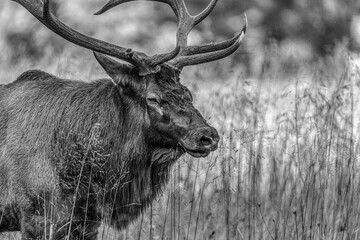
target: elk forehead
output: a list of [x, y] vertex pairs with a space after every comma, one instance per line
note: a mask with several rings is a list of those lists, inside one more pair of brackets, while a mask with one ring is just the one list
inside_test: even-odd
[[168, 103], [174, 103], [179, 106], [191, 104], [192, 100], [192, 95], [188, 88], [180, 83], [179, 74], [175, 72], [170, 69], [165, 69], [155, 75], [154, 79], [148, 83], [148, 93], [157, 95], [164, 101]]

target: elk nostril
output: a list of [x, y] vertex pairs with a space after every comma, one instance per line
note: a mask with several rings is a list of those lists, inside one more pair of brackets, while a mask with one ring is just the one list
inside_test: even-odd
[[212, 145], [213, 141], [213, 139], [209, 137], [205, 136], [204, 136], [200, 138], [200, 141], [203, 146], [208, 146]]

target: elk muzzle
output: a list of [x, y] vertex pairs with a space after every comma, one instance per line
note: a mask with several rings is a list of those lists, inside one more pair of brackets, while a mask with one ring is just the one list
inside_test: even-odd
[[215, 151], [218, 147], [219, 137], [218, 133], [215, 128], [207, 126], [208, 127], [202, 127], [193, 129], [180, 141], [180, 145], [183, 150], [189, 154], [194, 157], [205, 157], [209, 155], [211, 151]]

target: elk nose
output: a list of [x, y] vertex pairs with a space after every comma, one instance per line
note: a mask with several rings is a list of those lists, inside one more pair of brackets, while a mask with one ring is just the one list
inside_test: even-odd
[[198, 141], [201, 146], [211, 151], [213, 151], [217, 149], [219, 140], [219, 136], [215, 128], [211, 127], [205, 127], [207, 128], [202, 128], [200, 131], [199, 137], [199, 141]]

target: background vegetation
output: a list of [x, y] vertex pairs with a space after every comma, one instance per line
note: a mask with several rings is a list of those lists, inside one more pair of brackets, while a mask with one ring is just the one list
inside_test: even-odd
[[[220, 149], [207, 158], [198, 160], [187, 156], [183, 157], [174, 168], [171, 180], [163, 194], [141, 218], [124, 231], [118, 232], [103, 224], [99, 239], [360, 239], [360, 213], [359, 138], [360, 100], [359, 95], [360, 79], [359, 58], [360, 36], [360, 2], [355, 0], [330, 0], [326, 1], [296, 0], [249, 1], [228, 0], [220, 1], [213, 14], [192, 33], [190, 43], [198, 43], [228, 38], [242, 27], [242, 12], [246, 11], [250, 25], [244, 44], [238, 52], [229, 58], [197, 67], [186, 68], [182, 77], [183, 81], [192, 91], [195, 97], [195, 104], [222, 136]], [[89, 81], [105, 75], [88, 50], [72, 45], [54, 34], [44, 27], [20, 6], [10, 1], [0, 1], [0, 83], [9, 83], [26, 70], [33, 68], [40, 69], [65, 78], [74, 78]], [[98, 0], [66, 0], [53, 2], [53, 9], [64, 22], [86, 34], [124, 46], [128, 46], [151, 54], [171, 50], [175, 43], [176, 20], [169, 8], [160, 3], [138, 2], [125, 4], [102, 16], [91, 15], [106, 2]], [[187, 1], [192, 13], [198, 12], [206, 6], [207, 0]], [[19, 239], [18, 233], [2, 234], [1, 239]]]

